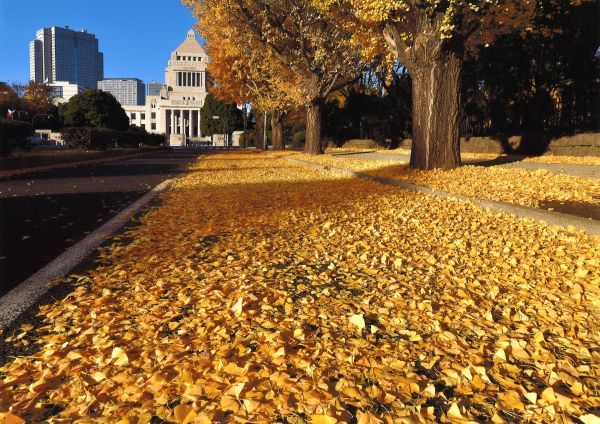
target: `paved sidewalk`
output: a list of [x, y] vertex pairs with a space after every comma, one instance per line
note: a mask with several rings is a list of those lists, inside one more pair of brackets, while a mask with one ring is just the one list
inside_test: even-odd
[[[511, 157], [505, 157], [500, 159], [490, 160], [479, 160], [467, 159], [462, 162], [466, 165], [491, 166], [498, 166], [504, 168], [519, 168], [532, 170], [545, 169], [555, 173], [587, 178], [600, 178], [600, 167], [596, 166], [586, 165], [558, 164], [532, 163], [519, 161], [515, 156], [513, 163]], [[338, 153], [329, 153], [334, 156], [339, 157], [345, 157], [357, 159], [391, 161], [399, 163], [408, 163], [410, 158], [408, 154], [387, 153], [377, 152], [340, 152]]]

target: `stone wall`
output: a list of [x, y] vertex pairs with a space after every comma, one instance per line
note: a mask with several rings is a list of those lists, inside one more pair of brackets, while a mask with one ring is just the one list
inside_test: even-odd
[[[588, 156], [596, 156], [600, 157], [600, 133], [583, 133], [574, 135], [557, 137], [552, 137], [542, 134], [530, 134], [521, 136], [501, 137], [465, 137], [461, 138], [461, 151], [468, 153], [495, 153], [551, 155]], [[409, 149], [412, 143], [411, 139], [403, 139], [399, 147]]]

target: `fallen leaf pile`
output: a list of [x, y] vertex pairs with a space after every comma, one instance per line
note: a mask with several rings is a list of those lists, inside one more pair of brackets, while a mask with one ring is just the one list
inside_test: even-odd
[[528, 157], [523, 159], [523, 162], [539, 163], [558, 164], [584, 165], [589, 166], [600, 166], [600, 157], [596, 156], [584, 156], [580, 157], [576, 156], [545, 155], [545, 156]]
[[408, 166], [386, 161], [339, 157], [327, 155], [318, 156], [302, 155], [295, 155], [294, 158], [323, 165], [367, 173], [369, 175], [388, 178], [441, 190], [454, 194], [472, 196], [483, 199], [508, 202], [525, 206], [538, 207], [541, 201], [572, 201], [596, 204], [600, 203], [600, 179], [576, 177], [571, 175], [559, 174], [546, 170], [531, 170], [514, 168], [508, 169], [496, 167], [463, 166], [452, 170], [442, 170], [422, 171], [408, 168]]
[[[600, 157], [596, 156], [576, 156], [554, 155], [543, 155], [541, 156], [524, 157], [521, 161], [524, 162], [554, 164], [581, 165], [592, 166], [596, 166], [600, 165]], [[484, 161], [510, 157], [509, 155], [493, 153], [475, 153], [461, 152], [461, 158], [463, 161], [478, 160]], [[376, 151], [379, 153], [406, 155], [410, 155], [411, 151], [406, 149], [399, 148], [390, 150], [382, 149]], [[351, 152], [351, 149], [331, 149], [335, 151], [340, 152], [347, 150]]]
[[370, 182], [317, 172], [269, 154], [221, 153], [203, 158], [163, 196], [161, 206], [153, 209], [100, 255], [98, 267], [74, 278], [77, 288], [65, 299], [42, 308], [43, 324], [37, 328], [23, 328], [9, 338], [15, 345], [26, 339], [36, 342], [39, 352], [12, 360], [0, 368], [0, 412], [14, 422], [44, 420], [126, 422], [191, 422], [381, 423], [477, 420], [498, 422], [572, 420], [595, 422], [599, 401], [599, 323], [600, 241], [575, 230], [564, 230], [485, 211], [470, 204], [418, 194]]

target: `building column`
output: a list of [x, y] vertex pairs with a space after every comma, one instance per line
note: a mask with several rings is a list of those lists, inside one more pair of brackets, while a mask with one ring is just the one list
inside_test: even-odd
[[170, 109], [170, 134], [175, 134], [175, 120], [174, 109]]
[[193, 134], [192, 129], [193, 131], [192, 122], [192, 110], [188, 110], [188, 130], [190, 139], [192, 136], [193, 138]]

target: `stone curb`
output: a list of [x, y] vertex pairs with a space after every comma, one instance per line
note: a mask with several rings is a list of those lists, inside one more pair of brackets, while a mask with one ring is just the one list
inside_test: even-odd
[[0, 329], [10, 324], [20, 315], [37, 302], [50, 288], [49, 283], [65, 276], [71, 271], [107, 239], [112, 236], [120, 229], [140, 210], [145, 206], [161, 192], [168, 188], [173, 180], [169, 179], [162, 182], [93, 232], [67, 250], [48, 264], [0, 298]]
[[461, 201], [472, 203], [484, 208], [494, 211], [502, 211], [507, 212], [521, 218], [526, 218], [541, 222], [566, 228], [572, 226], [579, 228], [591, 236], [600, 236], [600, 222], [595, 220], [584, 218], [562, 213], [549, 211], [537, 208], [527, 207], [504, 202], [488, 200], [467, 196], [454, 194], [431, 188], [413, 184], [380, 177], [371, 176], [366, 174], [345, 169], [332, 167], [313, 163], [301, 160], [288, 158], [289, 162], [298, 164], [321, 170], [325, 170], [379, 183], [381, 184], [394, 186], [414, 192], [435, 196], [447, 199], [457, 199]]
[[54, 164], [35, 167], [14, 169], [15, 170], [0, 171], [0, 178], [12, 177], [13, 176], [25, 174], [40, 172], [56, 169], [70, 168], [84, 165], [88, 165], [120, 161], [123, 160], [131, 159], [156, 153], [162, 150], [157, 150], [155, 151], [145, 152], [113, 157], [111, 158], [103, 158], [79, 161], [58, 163]]

